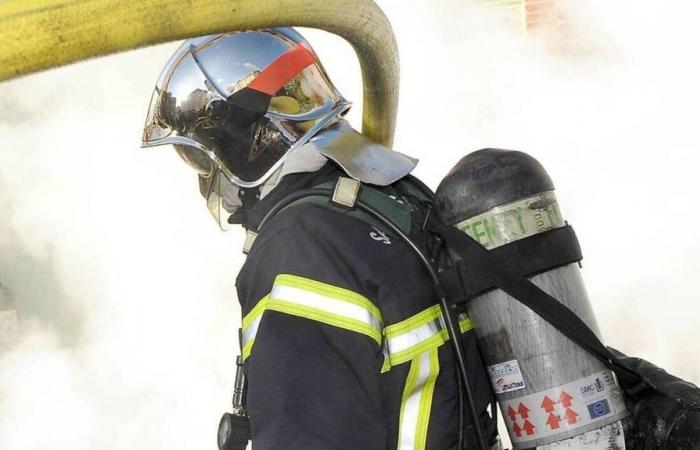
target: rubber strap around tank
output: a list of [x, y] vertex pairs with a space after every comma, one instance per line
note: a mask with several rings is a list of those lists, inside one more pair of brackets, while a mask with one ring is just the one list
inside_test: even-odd
[[[601, 342], [594, 332], [571, 310], [523, 276], [512, 273], [503, 261], [470, 237], [456, 228], [445, 224], [432, 214], [428, 221], [428, 229], [440, 236], [446, 241], [447, 246], [458, 254], [468, 265], [480, 267], [481, 273], [487, 274], [496, 286], [543, 318], [565, 336], [597, 358], [617, 375], [619, 381], [627, 394], [637, 399], [641, 394], [650, 390], [658, 392], [658, 390], [650, 380], [631, 368]], [[451, 303], [459, 303], [453, 299]]]
[[[508, 269], [510, 273], [519, 276], [530, 277], [552, 269], [581, 261], [583, 257], [579, 243], [573, 228], [565, 226], [540, 233], [496, 248], [489, 251]], [[449, 268], [441, 273], [441, 279], [450, 296], [450, 300], [454, 304], [470, 300], [490, 290], [498, 288], [497, 280], [492, 276], [492, 272], [485, 270], [483, 264], [472, 263], [468, 264], [462, 263]]]

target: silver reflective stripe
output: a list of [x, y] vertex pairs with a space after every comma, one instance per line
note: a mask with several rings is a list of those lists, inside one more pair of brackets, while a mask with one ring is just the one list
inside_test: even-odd
[[[389, 356], [389, 367], [410, 361], [424, 352], [443, 345], [449, 338], [446, 325], [439, 305], [435, 305], [401, 322], [386, 327], [384, 331], [386, 350]], [[465, 333], [471, 329], [471, 323], [466, 314], [460, 314], [457, 318], [460, 332]], [[385, 365], [382, 370], [389, 370]]]
[[[343, 288], [298, 276], [287, 274], [279, 274], [275, 279], [271, 292], [261, 300], [243, 319], [242, 344], [242, 355], [244, 359], [250, 356], [262, 318], [269, 312], [281, 313], [315, 321], [368, 336], [381, 347], [382, 343], [383, 322], [380, 311], [371, 301], [359, 294]], [[384, 368], [388, 370], [389, 364], [388, 358], [385, 358]]]
[[435, 385], [439, 372], [438, 348], [433, 348], [412, 360], [403, 395], [400, 416], [400, 424], [398, 440], [398, 450], [424, 450], [427, 445], [427, 437]]
[[387, 345], [390, 355], [395, 354], [407, 350], [424, 342], [439, 333], [443, 329], [440, 318], [434, 319], [428, 323], [422, 325], [417, 328], [405, 333], [387, 339]]
[[245, 361], [250, 355], [261, 320], [266, 307], [269, 301], [269, 296], [264, 296], [256, 305], [243, 319], [241, 344], [242, 346], [242, 356]]
[[270, 306], [277, 302], [285, 302], [295, 304], [304, 307], [312, 308], [337, 317], [351, 319], [365, 324], [380, 333], [383, 328], [382, 322], [365, 308], [361, 306], [351, 302], [341, 300], [315, 292], [308, 290], [285, 285], [275, 285], [272, 290], [270, 296]]
[[242, 345], [245, 349], [254, 339], [256, 335], [262, 318], [262, 313], [257, 318], [252, 321], [242, 332]]
[[416, 446], [415, 441], [420, 410], [422, 393], [430, 374], [430, 370], [429, 353], [424, 353], [412, 363], [416, 365], [415, 369], [417, 372], [415, 381], [409, 380], [412, 386], [407, 386], [408, 395], [404, 402], [400, 426], [399, 446], [399, 450], [415, 450]]

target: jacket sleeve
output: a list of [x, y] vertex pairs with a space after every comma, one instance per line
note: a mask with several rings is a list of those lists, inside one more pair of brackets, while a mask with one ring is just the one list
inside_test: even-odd
[[249, 384], [248, 407], [251, 421], [253, 445], [256, 450], [280, 450], [350, 449], [385, 450], [387, 433], [379, 386], [383, 357], [381, 346], [382, 321], [380, 312], [366, 293], [360, 276], [344, 263], [343, 252], [349, 250], [337, 245], [337, 237], [318, 229], [310, 230], [312, 224], [300, 219], [290, 228], [277, 230], [263, 242], [257, 242], [238, 280], [238, 288], [244, 314], [243, 324], [245, 369]]

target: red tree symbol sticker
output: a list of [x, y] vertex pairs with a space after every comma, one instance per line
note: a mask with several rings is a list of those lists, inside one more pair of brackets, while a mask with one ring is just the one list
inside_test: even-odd
[[565, 413], [564, 420], [566, 420], [569, 425], [573, 425], [573, 424], [577, 423], [579, 415], [572, 409], [568, 408], [567, 408]]
[[560, 395], [559, 402], [564, 408], [568, 408], [572, 405], [571, 401], [573, 398], [570, 394], [565, 391], [562, 391]]
[[555, 415], [551, 413], [549, 413], [546, 423], [550, 428], [552, 430], [560, 428], [559, 422], [560, 424], [560, 422], [559, 418]]
[[547, 396], [545, 395], [543, 400], [541, 406], [545, 411], [547, 413], [552, 413], [557, 402], [556, 402]]
[[[562, 421], [566, 421], [567, 425], [573, 425], [577, 423], [579, 415], [572, 407], [572, 403], [573, 397], [567, 391], [561, 391], [557, 402], [545, 394], [540, 407], [548, 414], [546, 424], [552, 430], [559, 429]], [[563, 418], [561, 414], [556, 414], [557, 410], [556, 405], [559, 404], [564, 409]]]
[[[532, 422], [528, 420], [530, 410], [524, 403], [520, 402], [516, 410], [510, 404], [508, 407], [507, 414], [513, 423], [513, 431], [516, 437], [520, 437], [524, 434], [528, 436], [534, 435], [536, 431], [536, 427]], [[522, 426], [518, 423], [518, 415], [523, 419]]]

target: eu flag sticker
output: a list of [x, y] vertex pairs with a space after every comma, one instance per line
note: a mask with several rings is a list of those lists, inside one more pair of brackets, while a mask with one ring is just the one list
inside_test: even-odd
[[607, 398], [599, 401], [589, 404], [587, 406], [591, 419], [594, 420], [610, 413], [611, 412], [609, 404]]

